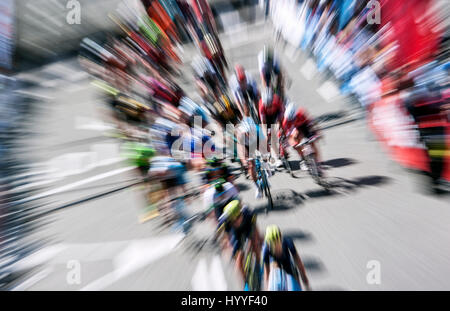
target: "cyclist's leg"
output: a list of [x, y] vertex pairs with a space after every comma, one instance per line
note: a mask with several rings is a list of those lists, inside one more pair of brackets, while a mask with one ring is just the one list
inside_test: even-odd
[[252, 159], [247, 162], [248, 164], [248, 169], [251, 177], [254, 182], [257, 183], [257, 176], [256, 172], [255, 161]]
[[303, 137], [303, 134], [297, 130], [289, 138], [289, 144], [297, 151], [300, 156], [301, 160], [304, 160], [304, 155], [302, 149], [303, 148], [296, 146], [302, 141]]
[[251, 236], [251, 245], [254, 252], [256, 256], [258, 264], [259, 263], [261, 262], [261, 252], [262, 252], [261, 248], [262, 242], [260, 239], [258, 230], [255, 227], [254, 229]]
[[320, 166], [321, 160], [320, 153], [319, 155], [319, 150], [317, 146], [316, 142], [312, 142], [311, 145], [312, 148], [314, 152], [314, 155], [317, 165]]
[[235, 253], [235, 261], [236, 267], [240, 274], [244, 284], [246, 281], [244, 267], [244, 256], [243, 252], [240, 248], [241, 244], [237, 245], [235, 243], [233, 252]]

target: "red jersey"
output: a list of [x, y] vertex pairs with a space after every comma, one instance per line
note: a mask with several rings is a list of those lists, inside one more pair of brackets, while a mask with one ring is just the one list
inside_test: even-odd
[[296, 128], [299, 128], [305, 124], [311, 123], [310, 122], [310, 120], [306, 112], [303, 108], [299, 108], [296, 113], [295, 118], [291, 121], [286, 120], [288, 119], [283, 119], [282, 126], [283, 131], [286, 133], [292, 132], [291, 131]]
[[284, 108], [281, 100], [279, 96], [275, 94], [274, 93], [272, 101], [272, 104], [268, 106], [265, 106], [263, 102], [263, 101], [262, 97], [259, 102], [259, 115], [261, 119], [261, 121], [273, 121], [268, 123], [272, 123], [276, 121], [275, 119], [282, 115], [284, 112]]

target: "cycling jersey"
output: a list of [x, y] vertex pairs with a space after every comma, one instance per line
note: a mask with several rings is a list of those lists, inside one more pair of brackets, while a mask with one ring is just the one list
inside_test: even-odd
[[214, 207], [215, 215], [217, 220], [222, 215], [224, 207], [230, 202], [234, 200], [238, 199], [239, 193], [235, 186], [229, 182], [223, 183], [223, 190], [220, 192], [216, 189], [214, 185], [207, 189], [204, 194], [204, 203], [205, 211], [213, 207]]
[[186, 171], [186, 167], [181, 163], [177, 161], [171, 157], [163, 156], [157, 156], [152, 159], [150, 163], [150, 171], [149, 169], [150, 174], [157, 175], [165, 181], [167, 188], [171, 187], [178, 186], [185, 184], [186, 182], [184, 178], [184, 175]]
[[[210, 136], [204, 134], [203, 128], [192, 127], [190, 131], [190, 135], [186, 135], [185, 138], [189, 140], [182, 146], [190, 145], [191, 158], [200, 158], [210, 156], [210, 154], [204, 154], [204, 151], [215, 152], [215, 145]], [[208, 149], [203, 150], [206, 144], [208, 144]]]
[[278, 119], [281, 118], [284, 112], [284, 107], [280, 98], [277, 94], [274, 94], [273, 97], [271, 105], [265, 106], [263, 102], [263, 99], [261, 97], [259, 104], [259, 115], [261, 119], [261, 121], [268, 125], [271, 125], [277, 123]]
[[278, 61], [276, 57], [274, 55], [273, 59], [273, 63], [269, 63], [264, 60], [264, 51], [261, 51], [258, 55], [258, 65], [259, 71], [262, 76], [266, 82], [266, 83], [270, 81], [272, 77], [272, 74], [279, 76], [281, 73], [281, 69]]
[[276, 262], [287, 274], [294, 275], [295, 273], [293, 266], [293, 259], [297, 252], [295, 247], [291, 238], [283, 237], [282, 242], [282, 252], [280, 256], [276, 256], [271, 250], [267, 243], [264, 244], [262, 253], [263, 255], [263, 262], [268, 265], [272, 262]]
[[260, 73], [265, 73], [263, 72], [269, 71], [274, 73], [278, 75], [279, 74], [281, 73], [281, 69], [278, 61], [276, 57], [274, 55], [273, 60], [273, 62], [271, 63], [267, 63], [264, 59], [264, 51], [261, 51], [258, 55], [258, 66]]
[[253, 230], [256, 225], [256, 214], [252, 211], [246, 207], [241, 210], [241, 214], [243, 218], [241, 224], [237, 227], [233, 227], [228, 221], [225, 217], [219, 220], [218, 228], [224, 225], [226, 231], [230, 236], [230, 241], [233, 247], [233, 253], [232, 251], [233, 256], [241, 249], [247, 239], [250, 239], [253, 232]]
[[152, 142], [155, 148], [159, 154], [170, 155], [172, 146], [175, 141], [181, 137], [182, 129], [178, 124], [167, 119], [162, 117], [158, 117], [155, 121], [150, 130], [150, 134], [152, 138]]
[[197, 116], [200, 117], [203, 122], [205, 122], [209, 123], [208, 116], [206, 112], [203, 108], [188, 97], [185, 96], [180, 99], [180, 104], [179, 109], [186, 114], [189, 118]]
[[128, 142], [124, 144], [123, 148], [125, 152], [125, 155], [129, 160], [132, 164], [138, 167], [147, 167], [151, 158], [155, 156], [155, 149], [150, 146], [146, 144], [135, 142]]
[[211, 183], [209, 182], [214, 179], [214, 175], [224, 179], [228, 180], [231, 175], [231, 174], [230, 170], [226, 164], [223, 163], [219, 165], [221, 166], [207, 168], [205, 173], [202, 178], [205, 184]]
[[312, 136], [314, 133], [314, 131], [311, 126], [311, 121], [309, 117], [303, 109], [299, 109], [296, 114], [295, 117], [292, 121], [288, 121], [287, 119], [283, 119], [282, 126], [283, 130], [286, 134], [286, 136], [289, 136], [292, 132], [292, 131], [296, 129], [304, 134], [304, 136], [308, 138]]
[[246, 78], [246, 85], [245, 89], [242, 89], [235, 74], [230, 78], [230, 83], [229, 81], [230, 88], [236, 98], [237, 99], [242, 103], [244, 102], [246, 97], [248, 96], [250, 100], [256, 100], [258, 95], [258, 90], [256, 82], [248, 72], [246, 70], [245, 74]]

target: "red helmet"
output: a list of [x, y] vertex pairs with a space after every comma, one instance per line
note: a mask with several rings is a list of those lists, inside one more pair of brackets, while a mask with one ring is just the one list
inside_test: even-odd
[[238, 64], [235, 67], [236, 76], [239, 83], [245, 81], [246, 77], [245, 71], [242, 65]]

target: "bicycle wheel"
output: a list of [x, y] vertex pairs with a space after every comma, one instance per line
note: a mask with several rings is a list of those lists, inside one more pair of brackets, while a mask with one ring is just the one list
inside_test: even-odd
[[324, 179], [321, 175], [316, 161], [313, 154], [310, 155], [306, 157], [306, 161], [308, 168], [308, 170], [313, 179], [317, 184], [321, 186], [328, 192], [330, 191], [330, 186]]
[[267, 177], [264, 171], [262, 169], [260, 173], [261, 175], [262, 181], [265, 195], [266, 195], [268, 201], [268, 205], [266, 207], [266, 214], [270, 211], [268, 210], [273, 210], [273, 202], [271, 194], [269, 185], [268, 184]]
[[305, 157], [305, 161], [307, 165], [309, 174], [310, 174], [313, 179], [316, 183], [320, 184], [320, 178], [317, 164], [314, 158], [313, 154], [310, 154]]
[[284, 167], [288, 170], [289, 174], [293, 177], [295, 177], [294, 173], [291, 167], [289, 160], [285, 157], [282, 158], [284, 159], [282, 159]]

